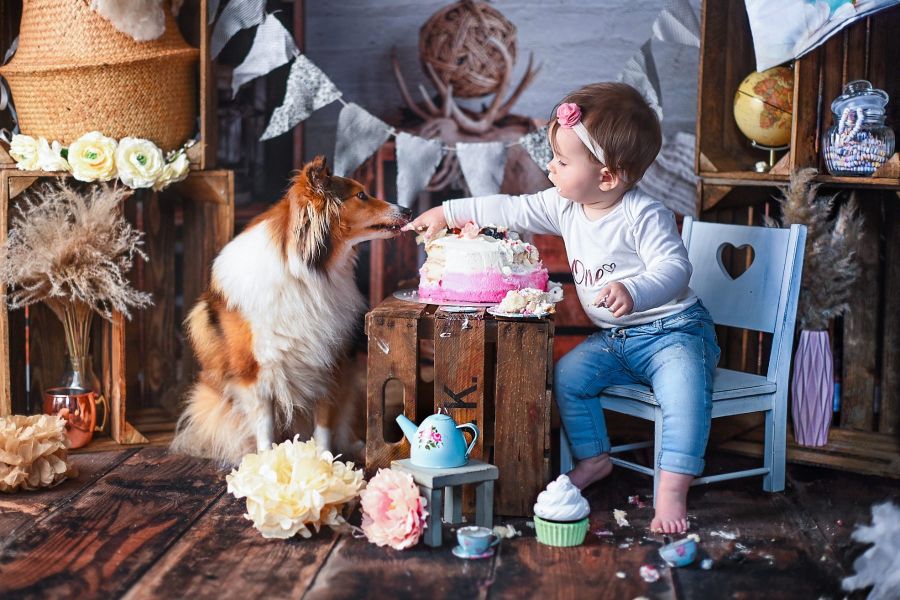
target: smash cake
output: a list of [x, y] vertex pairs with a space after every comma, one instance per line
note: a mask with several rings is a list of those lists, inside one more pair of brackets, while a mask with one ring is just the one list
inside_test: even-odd
[[504, 299], [509, 291], [530, 288], [547, 291], [548, 272], [541, 262], [535, 246], [522, 240], [502, 227], [479, 227], [471, 222], [461, 229], [445, 230], [425, 242], [426, 259], [420, 270], [419, 298], [439, 303], [448, 301], [498, 303]]

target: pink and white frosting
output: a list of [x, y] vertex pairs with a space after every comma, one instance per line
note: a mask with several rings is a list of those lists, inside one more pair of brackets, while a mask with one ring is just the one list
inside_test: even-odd
[[479, 234], [472, 238], [472, 228], [465, 229], [459, 234], [450, 234], [430, 240], [426, 245], [427, 258], [420, 271], [419, 297], [437, 302], [457, 301], [499, 303], [509, 290], [528, 288], [547, 289], [548, 273], [540, 261], [537, 250], [532, 244], [516, 239], [501, 239]]

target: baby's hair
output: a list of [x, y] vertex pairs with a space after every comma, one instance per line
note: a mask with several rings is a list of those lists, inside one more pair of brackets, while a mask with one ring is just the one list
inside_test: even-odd
[[[560, 103], [575, 103], [580, 107], [582, 115], [581, 119], [591, 136], [603, 149], [608, 168], [626, 182], [626, 189], [633, 187], [642, 177], [645, 171], [655, 159], [661, 147], [661, 131], [658, 116], [637, 90], [628, 84], [613, 82], [605, 82], [587, 85], [567, 95]], [[551, 144], [556, 151], [556, 134], [559, 126], [554, 110], [549, 125], [549, 136]], [[590, 160], [599, 161], [589, 153]]]

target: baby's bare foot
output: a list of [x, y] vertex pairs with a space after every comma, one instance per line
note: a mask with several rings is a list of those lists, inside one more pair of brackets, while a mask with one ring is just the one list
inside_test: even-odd
[[684, 533], [688, 528], [686, 502], [687, 494], [694, 477], [689, 475], [660, 471], [660, 480], [655, 499], [655, 514], [650, 526], [651, 531], [657, 533]]
[[593, 483], [602, 479], [609, 475], [612, 470], [613, 466], [608, 454], [604, 454], [579, 461], [574, 469], [567, 474], [572, 484], [582, 490]]

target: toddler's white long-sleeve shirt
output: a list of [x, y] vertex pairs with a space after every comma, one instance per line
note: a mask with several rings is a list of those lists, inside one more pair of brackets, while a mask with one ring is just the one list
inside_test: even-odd
[[[673, 213], [659, 202], [636, 189], [625, 193], [621, 201], [610, 213], [595, 221], [588, 219], [581, 205], [560, 196], [555, 187], [535, 194], [518, 196], [495, 195], [446, 201], [442, 207], [449, 227], [462, 227], [468, 220], [483, 226], [506, 226], [515, 231], [557, 235], [563, 238], [579, 300], [590, 319], [600, 328], [639, 325], [676, 314], [696, 303], [697, 298], [688, 285], [692, 271], [685, 248], [678, 233]], [[630, 314], [616, 319], [608, 309], [593, 304], [602, 288], [612, 281], [622, 282], [634, 300], [634, 311]]]

